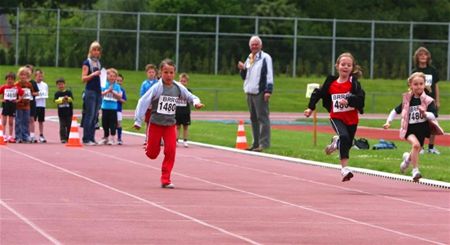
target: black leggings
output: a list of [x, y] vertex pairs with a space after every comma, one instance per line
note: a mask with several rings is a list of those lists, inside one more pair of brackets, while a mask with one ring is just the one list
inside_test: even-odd
[[349, 151], [353, 144], [353, 142], [357, 128], [357, 125], [348, 125], [344, 124], [342, 120], [336, 119], [330, 119], [333, 128], [339, 137], [338, 146], [340, 154], [340, 159], [348, 159], [349, 157]]
[[115, 110], [102, 109], [102, 125], [104, 132], [104, 136], [105, 138], [109, 137], [109, 135], [115, 136], [116, 135], [117, 121], [117, 111]]

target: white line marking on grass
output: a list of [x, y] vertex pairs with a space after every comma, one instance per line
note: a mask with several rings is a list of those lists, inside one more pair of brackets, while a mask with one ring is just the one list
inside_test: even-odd
[[[303, 159], [299, 158], [289, 157], [283, 156], [260, 152], [256, 152], [248, 151], [227, 147], [219, 146], [196, 142], [191, 141], [190, 144], [204, 147], [217, 149], [244, 154], [260, 156], [275, 159], [302, 164], [335, 169], [339, 169], [342, 168], [338, 165], [334, 164]], [[350, 167], [351, 170], [358, 173], [373, 176], [391, 179], [399, 181], [409, 182], [413, 182], [411, 177], [402, 175], [389, 173], [373, 170], [355, 167]], [[446, 189], [450, 189], [450, 183], [446, 182], [433, 180], [424, 178], [421, 178], [419, 182], [413, 184], [419, 184], [442, 188]]]
[[[192, 176], [174, 172], [174, 174], [190, 179], [216, 186], [221, 187], [226, 189], [260, 198], [282, 204], [298, 208], [326, 216], [342, 220], [361, 225], [381, 230], [403, 236], [434, 244], [444, 245], [447, 243], [443, 243], [436, 241], [406, 233], [381, 226], [357, 220], [343, 216], [312, 208], [304, 206], [263, 195], [255, 193], [213, 182], [207, 180]], [[158, 169], [159, 171], [159, 168], [152, 167], [135, 161], [105, 154], [89, 150], [86, 150], [92, 153], [97, 154], [115, 159], [123, 162], [127, 162], [147, 168]]]
[[2, 200], [0, 198], [0, 204], [16, 216], [21, 220], [32, 228], [48, 240], [54, 244], [60, 245], [62, 243], [50, 235], [48, 234], [42, 229], [24, 216], [20, 213], [11, 207], [6, 203]]
[[[10, 148], [6, 148], [15, 153], [29, 158], [40, 163], [59, 170], [68, 174], [85, 180], [94, 184], [129, 197], [140, 201], [173, 214], [179, 216], [196, 223], [210, 228], [218, 231], [222, 233], [252, 244], [260, 244], [260, 243], [245, 237], [208, 223], [183, 213], [174, 210], [130, 193], [116, 188], [82, 175], [69, 170], [58, 166], [43, 160], [37, 158], [19, 151], [14, 150]], [[123, 161], [128, 161], [130, 160], [124, 159], [120, 159]], [[98, 152], [86, 150], [87, 151], [96, 153]]]

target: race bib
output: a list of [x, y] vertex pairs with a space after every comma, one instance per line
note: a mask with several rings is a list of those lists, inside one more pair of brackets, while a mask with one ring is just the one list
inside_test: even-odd
[[11, 100], [16, 100], [17, 98], [17, 89], [15, 88], [11, 88], [9, 89], [5, 89], [4, 92], [4, 100], [13, 101]]
[[33, 98], [31, 94], [31, 90], [28, 88], [22, 88], [24, 92], [23, 99], [33, 100]]
[[176, 106], [182, 107], [186, 107], [187, 105], [187, 100], [179, 98], [177, 98], [176, 102]]
[[105, 94], [103, 97], [104, 100], [109, 101], [117, 101], [117, 100], [114, 96], [112, 92], [108, 92], [110, 93]]
[[415, 124], [424, 122], [427, 120], [425, 116], [421, 114], [419, 110], [419, 106], [410, 106], [409, 115], [409, 124]]
[[176, 106], [177, 97], [161, 95], [158, 102], [157, 113], [168, 115], [174, 115], [176, 111]]
[[433, 80], [433, 76], [428, 74], [425, 74], [425, 86], [427, 87], [431, 87]]
[[38, 99], [42, 99], [46, 98], [44, 99], [48, 98], [48, 91], [41, 90], [37, 93], [39, 94], [35, 97]]
[[350, 105], [345, 105], [345, 106], [339, 103], [339, 100], [342, 99], [347, 99], [350, 95], [350, 93], [346, 93], [342, 94], [332, 94], [332, 98], [333, 110], [334, 113], [338, 113], [342, 112], [351, 111], [355, 109], [355, 108], [348, 106]]

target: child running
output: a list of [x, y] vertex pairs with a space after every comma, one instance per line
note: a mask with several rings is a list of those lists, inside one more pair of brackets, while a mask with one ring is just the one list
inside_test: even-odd
[[364, 106], [365, 94], [358, 79], [362, 74], [360, 68], [356, 63], [352, 54], [347, 52], [340, 55], [337, 59], [335, 66], [339, 76], [328, 76], [324, 83], [319, 89], [315, 89], [311, 96], [308, 107], [304, 112], [305, 117], [309, 117], [315, 109], [316, 104], [321, 98], [323, 106], [330, 114], [330, 118], [331, 124], [337, 135], [333, 136], [331, 144], [324, 149], [327, 155], [339, 149], [341, 167], [342, 181], [349, 181], [353, 176], [351, 170], [347, 167], [349, 159], [349, 152], [352, 145], [359, 121], [358, 112], [362, 114]]
[[149, 129], [147, 133], [148, 140], [145, 151], [147, 156], [151, 159], [155, 159], [159, 154], [161, 149], [160, 145], [161, 137], [164, 141], [164, 157], [162, 165], [161, 187], [173, 189], [174, 186], [171, 180], [171, 172], [174, 165], [176, 150], [176, 122], [175, 118], [176, 106], [176, 102], [177, 98], [186, 99], [189, 103], [193, 103], [195, 108], [199, 109], [203, 107], [199, 98], [191, 93], [180, 83], [174, 81], [175, 73], [175, 66], [172, 60], [166, 59], [160, 63], [161, 79], [153, 86], [139, 99], [135, 113], [135, 121], [134, 126], [137, 130], [141, 128], [142, 120], [148, 108], [151, 106], [151, 116]]
[[403, 94], [402, 103], [394, 109], [393, 109], [388, 117], [386, 122], [383, 126], [384, 129], [388, 129], [396, 114], [401, 114], [401, 118], [400, 139], [406, 139], [411, 145], [411, 151], [403, 153], [403, 160], [400, 165], [400, 171], [404, 173], [411, 163], [413, 165], [412, 174], [412, 180], [417, 183], [422, 176], [419, 170], [419, 153], [423, 146], [425, 137], [430, 137], [431, 133], [437, 135], [441, 135], [444, 133], [438, 124], [436, 118], [436, 106], [433, 98], [425, 94], [425, 89], [426, 77], [424, 73], [420, 72], [414, 72], [408, 79], [409, 91]]
[[14, 120], [16, 113], [16, 106], [18, 99], [22, 96], [24, 92], [20, 86], [14, 84], [16, 77], [15, 73], [11, 72], [6, 74], [5, 79], [6, 83], [0, 87], [0, 94], [3, 94], [2, 107], [2, 124], [5, 128], [5, 133], [7, 125], [8, 127], [9, 136], [5, 134], [5, 141], [8, 141], [10, 143], [16, 143], [15, 139], [13, 135], [14, 125]]

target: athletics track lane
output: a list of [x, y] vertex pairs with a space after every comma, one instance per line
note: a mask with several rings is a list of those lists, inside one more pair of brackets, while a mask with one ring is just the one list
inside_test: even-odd
[[168, 190], [159, 188], [161, 156], [153, 162], [145, 157], [141, 146], [142, 137], [125, 135], [125, 146], [104, 146], [69, 148], [57, 143], [57, 123], [47, 122], [46, 127], [49, 144], [12, 144], [0, 147], [1, 207], [1, 244], [247, 244], [450, 244], [450, 194], [448, 190], [406, 182], [358, 174], [351, 182], [342, 183], [337, 170], [306, 165], [252, 155], [231, 152], [192, 145], [188, 149], [178, 148], [173, 178], [176, 189]]

